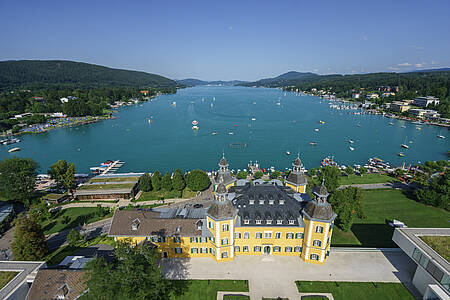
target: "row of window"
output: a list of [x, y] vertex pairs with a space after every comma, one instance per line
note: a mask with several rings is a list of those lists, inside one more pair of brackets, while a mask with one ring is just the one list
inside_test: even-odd
[[[302, 252], [302, 247], [298, 246], [293, 247], [289, 246], [287, 246], [284, 248], [284, 252]], [[273, 252], [281, 252], [282, 249], [281, 246], [273, 246]], [[253, 252], [261, 252], [262, 247], [260, 246], [254, 246], [253, 248]], [[242, 252], [249, 252], [249, 246], [243, 246], [242, 248]], [[235, 252], [241, 252], [241, 247], [239, 246], [235, 246], [234, 249]]]
[[[222, 231], [224, 232], [229, 231], [229, 224], [222, 224]], [[213, 231], [214, 229], [214, 223], [211, 221], [209, 221], [208, 224], [208, 228], [212, 229]]]
[[[272, 232], [273, 231], [265, 231], [264, 234], [264, 238], [268, 239], [273, 237]], [[256, 232], [255, 235], [255, 239], [259, 239], [263, 238], [263, 233], [261, 232]], [[295, 238], [298, 239], [303, 239], [304, 235], [305, 234], [298, 232], [300, 233], [295, 233]], [[294, 237], [294, 233], [286, 233], [286, 239], [293, 239]], [[235, 232], [235, 239], [241, 239], [242, 235], [241, 236], [241, 232]], [[275, 235], [275, 239], [281, 239], [282, 233], [280, 232], [276, 232]], [[245, 239], [249, 239], [250, 237], [250, 233], [248, 232], [244, 232], [243, 238]]]
[[[258, 219], [254, 221], [256, 224], [261, 225], [263, 220], [259, 219]], [[276, 224], [278, 225], [282, 225], [283, 224], [283, 220], [276, 220]], [[248, 225], [249, 223], [250, 225], [250, 220], [248, 219], [244, 219], [244, 224]], [[288, 221], [289, 225], [293, 225], [295, 224], [295, 220], [290, 220]], [[273, 220], [269, 220], [271, 219], [267, 220], [266, 219], [266, 224], [270, 224], [269, 225], [273, 223]]]
[[448, 291], [450, 291], [450, 277], [446, 274], [431, 261], [430, 261], [428, 257], [422, 253], [419, 249], [415, 248], [413, 252], [412, 258], [420, 265], [435, 279]]

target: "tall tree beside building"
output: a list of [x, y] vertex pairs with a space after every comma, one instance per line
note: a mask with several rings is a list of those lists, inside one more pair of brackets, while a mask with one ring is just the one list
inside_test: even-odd
[[75, 165], [64, 160], [59, 160], [51, 166], [48, 172], [51, 178], [55, 180], [60, 188], [63, 188], [70, 192], [74, 188], [75, 184], [75, 174], [76, 172]]
[[171, 175], [167, 172], [166, 172], [162, 179], [161, 184], [161, 185], [164, 190], [169, 191], [173, 189]]
[[318, 176], [320, 181], [325, 181], [325, 185], [327, 189], [330, 193], [333, 193], [339, 187], [339, 183], [340, 171], [337, 167], [333, 166], [325, 166], [319, 170], [319, 174]]
[[176, 169], [173, 175], [172, 182], [173, 189], [174, 189], [177, 191], [182, 191], [186, 186], [186, 184], [184, 176], [180, 169]]
[[240, 179], [246, 179], [248, 175], [248, 172], [244, 171], [239, 171], [236, 175], [237, 178]]
[[208, 188], [210, 184], [210, 180], [208, 176], [204, 171], [197, 169], [188, 173], [186, 177], [186, 183], [188, 188], [193, 191], [200, 191], [204, 190]]
[[337, 226], [339, 227], [344, 231], [349, 231], [354, 222], [356, 218], [365, 218], [365, 215], [363, 211], [361, 199], [362, 194], [360, 189], [355, 187], [347, 187], [347, 188], [335, 191], [329, 199], [329, 203], [331, 204], [334, 211], [337, 215], [337, 220], [336, 218]]
[[161, 189], [161, 184], [162, 178], [161, 174], [157, 169], [152, 176], [152, 181], [153, 189], [157, 191]]
[[84, 297], [87, 299], [98, 299], [102, 300], [117, 299], [146, 299], [163, 300], [171, 298], [170, 294], [174, 290], [170, 287], [171, 281], [163, 279], [161, 272], [157, 265], [156, 261], [157, 255], [156, 250], [147, 245], [143, 245], [140, 247], [133, 247], [120, 243], [115, 251], [115, 259], [111, 263], [107, 263], [103, 258], [97, 258], [87, 264], [88, 280], [87, 282], [88, 290]]
[[6, 200], [20, 202], [27, 206], [29, 206], [33, 197], [36, 178], [36, 170], [38, 166], [34, 160], [27, 158], [24, 159], [15, 157], [10, 159], [6, 159], [0, 162], [0, 196]]
[[148, 192], [152, 190], [152, 179], [149, 173], [145, 173], [140, 177], [139, 182], [139, 186], [140, 190], [145, 191], [143, 192]]
[[14, 240], [12, 244], [12, 249], [14, 256], [15, 260], [19, 260], [32, 261], [42, 260], [46, 255], [48, 251], [47, 243], [45, 239], [45, 236], [41, 227], [34, 217], [22, 214], [18, 216], [15, 222]]

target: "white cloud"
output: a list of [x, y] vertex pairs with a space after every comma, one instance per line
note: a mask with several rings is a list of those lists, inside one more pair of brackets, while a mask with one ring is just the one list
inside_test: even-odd
[[404, 63], [401, 63], [396, 65], [403, 67], [407, 67], [411, 66], [411, 64], [407, 62]]
[[431, 65], [435, 65], [439, 63], [435, 61], [431, 61]]
[[390, 66], [390, 67], [387, 68], [390, 70], [396, 71], [400, 69], [399, 68]]
[[424, 62], [421, 63], [418, 63], [414, 64], [414, 66], [420, 68], [421, 67], [423, 67], [428, 64]]
[[312, 71], [317, 72], [318, 72], [318, 69], [315, 69]]

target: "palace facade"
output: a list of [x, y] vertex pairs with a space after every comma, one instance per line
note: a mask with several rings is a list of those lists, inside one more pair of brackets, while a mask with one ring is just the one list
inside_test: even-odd
[[327, 201], [328, 193], [323, 183], [313, 191], [314, 199], [310, 199], [306, 192], [307, 181], [300, 158], [294, 161], [292, 171], [286, 179], [284, 185], [278, 180], [257, 184], [253, 184], [245, 180], [237, 181], [229, 170], [227, 160], [222, 156], [217, 174], [213, 178], [214, 198], [209, 208], [162, 208], [122, 211], [115, 212], [109, 234], [117, 240], [125, 240], [135, 244], [144, 243], [151, 243], [156, 246], [162, 257], [209, 257], [218, 262], [230, 261], [240, 255], [265, 255], [296, 256], [307, 262], [318, 264], [324, 263], [329, 255], [333, 225], [336, 215]]

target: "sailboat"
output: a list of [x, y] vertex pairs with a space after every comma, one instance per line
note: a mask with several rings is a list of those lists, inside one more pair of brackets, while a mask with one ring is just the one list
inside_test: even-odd
[[352, 151], [356, 150], [352, 147], [350, 146], [349, 146], [349, 150]]
[[406, 156], [401, 152], [398, 152], [397, 155], [401, 157], [402, 157]]
[[405, 137], [405, 140], [403, 144], [401, 144], [401, 147], [408, 149], [409, 147], [406, 143], [407, 137]]
[[441, 135], [437, 135], [437, 137], [441, 139], [445, 139], [445, 136]]

